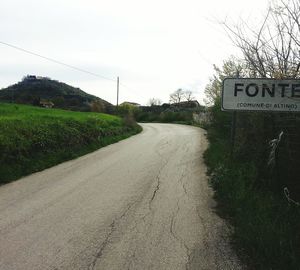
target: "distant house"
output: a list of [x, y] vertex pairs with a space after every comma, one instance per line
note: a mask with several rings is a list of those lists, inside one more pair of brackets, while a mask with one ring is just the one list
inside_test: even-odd
[[40, 106], [46, 108], [52, 108], [54, 105], [55, 104], [50, 101], [40, 101]]
[[186, 108], [195, 108], [200, 107], [200, 105], [198, 101], [196, 100], [192, 100], [188, 101], [184, 101], [177, 103], [170, 104], [173, 105], [171, 106]]
[[37, 80], [37, 77], [34, 75], [28, 75], [24, 77], [23, 80], [24, 81], [33, 81]]
[[138, 104], [139, 103], [124, 101], [126, 102], [121, 103], [120, 106], [128, 105], [136, 107], [140, 107], [142, 105]]
[[24, 77], [23, 80], [24, 81], [35, 81], [46, 80], [50, 80], [50, 78], [41, 76], [32, 75], [28, 75]]

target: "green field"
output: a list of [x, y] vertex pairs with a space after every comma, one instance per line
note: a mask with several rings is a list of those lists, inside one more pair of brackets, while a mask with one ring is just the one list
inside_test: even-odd
[[68, 160], [87, 153], [109, 144], [117, 141], [139, 132], [142, 129], [132, 121], [124, 120], [119, 117], [105, 114], [76, 112], [53, 109], [48, 109], [24, 105], [0, 103], [0, 184], [14, 180], [22, 176], [50, 167], [63, 161]]

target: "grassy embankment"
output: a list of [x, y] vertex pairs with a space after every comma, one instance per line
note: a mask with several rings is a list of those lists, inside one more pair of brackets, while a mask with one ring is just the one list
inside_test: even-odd
[[[252, 269], [259, 269], [263, 270], [270, 269], [296, 269], [300, 269], [300, 207], [288, 201], [285, 197], [282, 189], [278, 192], [271, 189], [275, 184], [273, 179], [262, 175], [258, 169], [260, 161], [252, 158], [243, 157], [236, 155], [230, 156], [230, 145], [229, 134], [230, 114], [222, 112], [217, 107], [213, 113], [215, 122], [208, 129], [208, 137], [211, 144], [205, 154], [205, 159], [208, 166], [211, 179], [211, 183], [216, 192], [216, 198], [219, 204], [220, 214], [228, 219], [233, 226], [234, 230], [232, 237], [233, 243], [241, 257]], [[255, 153], [259, 146], [252, 145], [251, 150]], [[244, 144], [243, 148], [250, 149], [250, 146]], [[267, 165], [264, 165], [266, 170], [268, 170]]]
[[59, 163], [79, 156], [95, 150], [103, 146], [113, 143], [137, 133], [141, 131], [141, 127], [129, 120], [124, 120], [119, 117], [105, 114], [73, 112], [69, 111], [52, 109], [46, 109], [30, 106], [0, 103], [0, 184], [6, 183], [29, 174], [52, 166]]

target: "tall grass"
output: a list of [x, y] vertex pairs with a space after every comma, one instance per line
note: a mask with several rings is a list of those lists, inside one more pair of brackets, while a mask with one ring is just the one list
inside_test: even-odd
[[230, 221], [234, 228], [232, 239], [235, 246], [239, 254], [245, 263], [249, 265], [251, 269], [259, 269], [263, 270], [272, 269], [284, 270], [283, 269], [293, 270], [300, 269], [300, 208], [288, 202], [283, 193], [276, 193], [263, 184], [264, 180], [260, 174], [255, 160], [246, 160], [230, 157], [230, 143], [226, 136], [218, 129], [211, 127], [208, 131], [210, 143], [209, 147], [205, 154], [205, 159], [209, 169], [211, 184], [215, 190], [216, 198], [219, 203], [219, 212]]
[[106, 145], [127, 137], [140, 131], [141, 129], [137, 124], [129, 124], [118, 117], [106, 114], [74, 112], [61, 110], [39, 108], [30, 106], [7, 104], [0, 103], [0, 184], [8, 182], [33, 172], [41, 170], [67, 160], [89, 152]]

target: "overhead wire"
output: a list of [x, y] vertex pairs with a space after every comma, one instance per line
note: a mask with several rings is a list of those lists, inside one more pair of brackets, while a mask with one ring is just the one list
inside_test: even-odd
[[15, 49], [35, 56], [52, 62], [75, 70], [81, 72], [97, 77], [107, 80], [115, 82], [118, 81], [115, 79], [109, 78], [105, 76], [92, 72], [77, 67], [60, 61], [53, 58], [48, 57], [34, 52], [20, 47], [14, 45], [6, 42], [0, 41], [0, 43], [4, 45]]
[[[26, 53], [43, 59], [60, 65], [73, 69], [77, 71], [85, 73], [93, 76], [98, 77], [102, 79], [114, 82], [117, 82], [117, 79], [108, 78], [108, 77], [80, 68], [63, 62], [40, 54], [23, 48], [0, 40], [0, 44], [1, 44]], [[133, 93], [138, 94], [137, 91], [133, 89], [125, 84], [120, 82], [120, 85], [124, 87], [130, 91], [135, 92]]]

